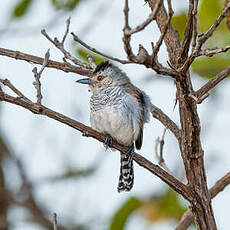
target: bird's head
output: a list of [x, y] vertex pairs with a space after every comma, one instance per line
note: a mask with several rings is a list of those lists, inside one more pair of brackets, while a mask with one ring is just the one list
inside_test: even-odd
[[109, 87], [116, 87], [125, 85], [129, 83], [130, 83], [130, 81], [126, 74], [121, 70], [117, 67], [107, 61], [103, 62], [101, 62], [96, 68], [94, 71], [92, 76], [88, 78], [81, 79], [77, 81], [76, 82], [84, 84], [88, 84], [92, 92], [100, 91]]

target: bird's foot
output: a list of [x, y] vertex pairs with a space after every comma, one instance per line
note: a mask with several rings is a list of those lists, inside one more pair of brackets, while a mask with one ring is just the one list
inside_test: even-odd
[[106, 134], [106, 137], [104, 145], [105, 145], [106, 151], [112, 143], [113, 142], [113, 138], [108, 134]]

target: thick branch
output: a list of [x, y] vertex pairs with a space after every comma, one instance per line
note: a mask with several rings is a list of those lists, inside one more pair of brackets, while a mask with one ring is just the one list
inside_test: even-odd
[[[7, 56], [15, 59], [22, 60], [32, 63], [43, 65], [44, 61], [44, 58], [39, 57], [24, 53], [17, 51], [10, 50], [8, 49], [0, 48], [0, 55], [5, 56]], [[92, 72], [92, 70], [90, 69], [85, 69], [74, 66], [65, 62], [63, 63], [51, 60], [49, 60], [47, 64], [47, 67], [53, 68], [61, 70], [65, 72], [70, 72], [75, 73], [86, 76], [90, 75]]]
[[[168, 52], [170, 61], [172, 64], [172, 65], [176, 66], [176, 62], [175, 58], [178, 57], [179, 57], [179, 51], [180, 45], [178, 33], [175, 31], [170, 23], [164, 37], [164, 41], [167, 47]], [[160, 7], [156, 16], [156, 21], [161, 33], [164, 33], [166, 22], [167, 24], [168, 19], [168, 15], [164, 6], [163, 3], [162, 4]], [[157, 2], [157, 0], [148, 0], [148, 2], [152, 10], [153, 11]]]
[[[104, 143], [106, 139], [105, 135], [96, 131], [89, 127], [84, 125], [83, 124], [65, 116], [61, 114], [50, 109], [27, 100], [22, 99], [18, 97], [13, 97], [4, 93], [3, 91], [0, 91], [0, 101], [4, 101], [8, 102], [12, 104], [18, 105], [36, 114], [44, 115], [67, 125], [83, 133], [83, 136], [92, 137], [99, 141]], [[186, 186], [164, 170], [157, 165], [152, 163], [140, 155], [135, 153], [134, 155], [134, 159], [137, 163], [156, 175], [162, 180], [164, 181], [171, 187], [180, 194], [186, 199], [191, 201], [191, 196]], [[114, 141], [112, 142], [111, 147], [116, 149], [123, 153], [129, 153], [129, 147], [123, 146], [118, 143]]]
[[193, 36], [194, 36], [194, 42], [196, 41], [197, 31], [197, 16], [198, 0], [194, 1], [195, 0], [189, 0], [189, 5], [188, 18], [186, 28], [183, 39], [181, 49], [180, 62], [183, 63], [186, 59], [188, 56], [188, 54], [190, 46]]
[[152, 46], [153, 52], [151, 56], [153, 60], [153, 62], [158, 62], [157, 57], [159, 51], [167, 31], [171, 22], [171, 17], [172, 19], [173, 13], [174, 13], [172, 9], [171, 2], [172, 1], [168, 0], [168, 4], [169, 12], [168, 18], [163, 30], [161, 33], [160, 37], [155, 46], [154, 46], [152, 42]]
[[[213, 198], [219, 193], [224, 190], [226, 186], [230, 184], [230, 173], [227, 173], [226, 175], [216, 182], [216, 184], [209, 190], [211, 197], [212, 198]], [[178, 224], [176, 228], [176, 230], [185, 230], [190, 226], [194, 219], [192, 212], [189, 209], [188, 212], [187, 210]]]
[[[211, 204], [211, 200], [208, 191], [205, 171], [204, 168], [203, 152], [200, 140], [200, 123], [198, 114], [196, 104], [188, 95], [192, 93], [193, 89], [189, 73], [187, 72], [188, 68], [178, 71], [178, 77], [175, 82], [176, 83], [179, 105], [181, 128], [181, 135], [180, 148], [184, 164], [189, 187], [193, 195], [193, 199], [191, 203], [192, 210], [195, 217], [198, 230], [208, 229], [216, 230], [216, 225]], [[179, 59], [181, 50], [180, 47], [179, 36], [170, 24], [169, 27], [164, 38], [164, 41], [167, 47], [171, 65], [176, 69], [182, 65]], [[167, 21], [168, 15], [162, 3], [156, 19], [157, 23], [162, 34], [164, 32], [165, 24]], [[150, 6], [153, 10], [156, 0], [148, 0]]]

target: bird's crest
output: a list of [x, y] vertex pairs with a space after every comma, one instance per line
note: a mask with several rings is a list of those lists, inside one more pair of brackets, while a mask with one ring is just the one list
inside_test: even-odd
[[99, 64], [97, 66], [93, 73], [96, 73], [100, 71], [103, 71], [108, 67], [112, 65], [108, 62], [110, 61], [104, 61]]

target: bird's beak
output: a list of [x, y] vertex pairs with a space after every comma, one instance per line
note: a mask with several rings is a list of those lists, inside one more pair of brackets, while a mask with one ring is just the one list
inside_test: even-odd
[[80, 79], [76, 81], [78, 83], [91, 85], [95, 83], [92, 79], [88, 78], [83, 78], [85, 79]]

